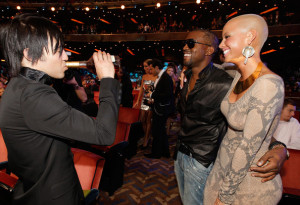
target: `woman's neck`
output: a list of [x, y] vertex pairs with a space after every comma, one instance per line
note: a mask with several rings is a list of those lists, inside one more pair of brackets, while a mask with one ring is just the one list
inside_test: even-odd
[[245, 80], [255, 71], [257, 67], [259, 62], [261, 62], [261, 60], [259, 59], [251, 59], [251, 60], [249, 59], [246, 65], [242, 62], [238, 64], [237, 65], [238, 71], [240, 72], [241, 76], [240, 81], [244, 81]]

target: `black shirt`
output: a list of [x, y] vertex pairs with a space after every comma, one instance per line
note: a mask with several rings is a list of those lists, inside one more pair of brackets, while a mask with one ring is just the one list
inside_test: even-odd
[[220, 109], [220, 105], [227, 92], [229, 89], [233, 79], [223, 70], [217, 68], [211, 63], [199, 73], [199, 78], [196, 82], [193, 90], [189, 94], [187, 98], [186, 97], [188, 90], [188, 85], [192, 72], [190, 68], [186, 72], [187, 81], [182, 90], [180, 97], [180, 108], [182, 116], [182, 123], [178, 138], [177, 149], [182, 142], [189, 150], [194, 158], [204, 166], [207, 167], [215, 160], [219, 145], [227, 130], [227, 122]]

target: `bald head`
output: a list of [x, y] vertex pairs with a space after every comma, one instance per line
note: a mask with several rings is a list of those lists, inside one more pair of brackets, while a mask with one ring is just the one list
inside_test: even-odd
[[243, 31], [241, 32], [247, 32], [253, 30], [255, 30], [257, 35], [256, 35], [255, 39], [256, 39], [255, 43], [258, 49], [260, 49], [264, 46], [263, 45], [267, 39], [268, 35], [268, 26], [266, 22], [263, 17], [260, 16], [255, 14], [244, 14], [246, 15], [241, 15], [234, 18], [233, 18], [227, 22], [227, 24], [232, 23], [233, 23]]

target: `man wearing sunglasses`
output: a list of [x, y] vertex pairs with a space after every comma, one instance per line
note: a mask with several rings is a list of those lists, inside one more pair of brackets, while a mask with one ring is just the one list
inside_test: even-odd
[[[180, 107], [182, 119], [181, 128], [178, 135], [178, 139], [174, 157], [175, 161], [174, 166], [180, 194], [183, 204], [186, 205], [203, 204], [203, 194], [206, 180], [211, 170], [217, 154], [220, 143], [226, 133], [227, 127], [227, 122], [220, 109], [221, 102], [229, 89], [232, 82], [232, 77], [223, 70], [216, 67], [212, 64], [212, 59], [218, 48], [218, 38], [210, 31], [201, 29], [188, 33], [183, 47], [184, 61], [184, 65], [188, 68], [185, 72], [187, 80], [183, 87], [180, 97]], [[263, 165], [269, 159], [269, 166], [265, 166], [265, 170], [260, 170], [262, 173], [255, 175], [264, 178], [262, 181], [266, 181], [272, 179], [278, 172], [285, 159], [280, 156], [273, 151], [268, 151], [268, 155], [263, 156]], [[271, 157], [278, 159], [273, 161]]]

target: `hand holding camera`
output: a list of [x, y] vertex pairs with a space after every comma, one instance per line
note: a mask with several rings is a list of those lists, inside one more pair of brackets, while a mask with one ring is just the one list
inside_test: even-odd
[[115, 72], [114, 66], [112, 61], [111, 59], [111, 55], [108, 53], [100, 51], [96, 52], [94, 52], [93, 57], [93, 59], [96, 70], [97, 75], [99, 79], [100, 80], [105, 77], [114, 78]]

